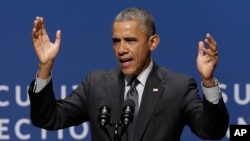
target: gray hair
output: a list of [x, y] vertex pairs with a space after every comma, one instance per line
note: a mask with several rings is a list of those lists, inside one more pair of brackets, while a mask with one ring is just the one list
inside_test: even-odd
[[129, 8], [122, 11], [115, 17], [114, 22], [118, 22], [133, 21], [138, 21], [142, 25], [142, 29], [146, 35], [146, 36], [150, 37], [152, 35], [156, 34], [155, 24], [153, 16], [148, 12], [140, 8], [135, 7], [133, 8]]

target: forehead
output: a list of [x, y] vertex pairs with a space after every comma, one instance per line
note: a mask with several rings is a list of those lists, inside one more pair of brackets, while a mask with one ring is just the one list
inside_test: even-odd
[[122, 36], [137, 35], [145, 35], [142, 30], [142, 25], [140, 25], [140, 23], [136, 21], [124, 21], [126, 22], [122, 21], [124, 22], [115, 22], [113, 23], [113, 27], [112, 32], [113, 36]]

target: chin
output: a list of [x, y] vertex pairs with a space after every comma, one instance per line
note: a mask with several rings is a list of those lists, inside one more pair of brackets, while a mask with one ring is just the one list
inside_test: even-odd
[[121, 69], [124, 75], [135, 75], [135, 71], [134, 71], [127, 69]]

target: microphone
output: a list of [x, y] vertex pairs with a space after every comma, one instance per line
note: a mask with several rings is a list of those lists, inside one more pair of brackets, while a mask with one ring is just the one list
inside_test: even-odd
[[110, 140], [110, 141], [112, 140], [110, 136], [109, 132], [107, 128], [107, 125], [110, 125], [110, 114], [111, 110], [110, 109], [110, 105], [108, 101], [109, 100], [105, 100], [101, 101], [101, 102], [99, 110], [98, 122], [100, 123], [100, 127], [108, 137]]
[[133, 116], [135, 108], [135, 102], [131, 99], [126, 99], [123, 104], [121, 119], [122, 128], [121, 135], [122, 136], [124, 132], [125, 132], [129, 125], [129, 124], [133, 122]]

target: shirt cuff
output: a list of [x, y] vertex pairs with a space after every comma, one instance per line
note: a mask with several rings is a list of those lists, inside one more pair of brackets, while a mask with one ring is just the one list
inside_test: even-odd
[[202, 88], [205, 98], [210, 102], [214, 104], [218, 104], [219, 100], [221, 97], [221, 91], [219, 87], [219, 83], [217, 79], [215, 79], [216, 84], [214, 85], [216, 86], [211, 87], [207, 88], [209, 87], [206, 87], [201, 83]]
[[33, 92], [38, 93], [51, 81], [52, 77], [52, 75], [47, 79], [46, 80], [38, 78], [36, 74], [36, 78], [34, 86]]

